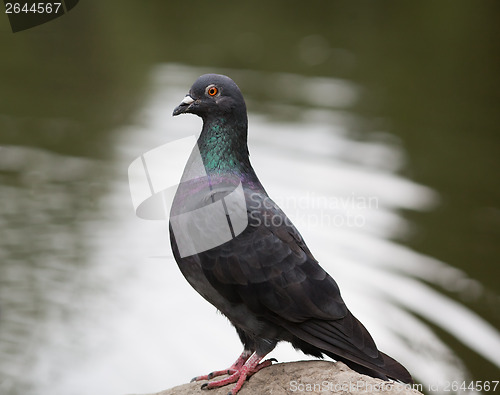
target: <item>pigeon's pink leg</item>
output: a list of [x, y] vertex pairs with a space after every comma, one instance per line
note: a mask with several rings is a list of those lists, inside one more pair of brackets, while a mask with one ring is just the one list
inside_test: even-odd
[[[243, 365], [236, 369], [231, 373], [229, 377], [222, 379], [203, 384], [201, 388], [204, 389], [211, 389], [220, 387], [236, 382], [235, 387], [228, 393], [231, 395], [237, 394], [243, 385], [246, 379], [257, 372], [261, 369], [270, 366], [275, 359], [270, 359], [265, 361], [261, 363], [261, 361], [266, 355], [260, 356], [255, 353], [250, 357], [249, 357]], [[228, 370], [222, 372], [228, 372]], [[237, 360], [239, 361], [241, 357]]]
[[206, 375], [198, 376], [194, 377], [190, 382], [205, 380], [209, 380], [215, 377], [221, 376], [226, 374], [231, 375], [241, 368], [244, 364], [249, 358], [253, 352], [249, 350], [244, 350], [232, 366], [224, 370], [214, 371]]

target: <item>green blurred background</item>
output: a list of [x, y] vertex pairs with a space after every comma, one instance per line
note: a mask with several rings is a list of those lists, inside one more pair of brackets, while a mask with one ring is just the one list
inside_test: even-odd
[[[353, 82], [360, 88], [360, 99], [348, 110], [364, 120], [356, 125], [360, 138], [373, 131], [383, 130], [393, 135], [408, 154], [400, 175], [438, 191], [440, 204], [428, 212], [404, 212], [414, 225], [412, 234], [399, 242], [417, 251], [453, 265], [478, 281], [482, 290], [479, 296], [458, 293], [451, 289], [448, 294], [499, 329], [500, 325], [499, 291], [500, 223], [499, 143], [500, 137], [500, 1], [339, 1], [211, 2], [194, 0], [181, 2], [120, 0], [114, 1], [83, 0], [70, 13], [47, 24], [14, 34], [10, 30], [6, 16], [0, 17], [0, 146], [25, 146], [60, 154], [102, 161], [110, 160], [114, 132], [130, 122], [133, 114], [147, 99], [150, 72], [156, 64], [168, 63], [341, 78]], [[66, 192], [71, 198], [66, 211], [56, 219], [71, 225], [106, 192], [106, 184], [83, 179], [66, 181]], [[2, 256], [12, 254], [29, 269], [40, 252], [33, 248], [40, 233], [46, 232], [44, 223], [15, 211], [1, 219], [2, 238], [21, 222], [28, 228], [33, 220], [32, 233], [27, 232], [24, 248], [10, 247]], [[464, 361], [475, 380], [499, 379], [498, 368], [436, 328], [438, 332]], [[276, 96], [286, 102], [287, 98], [261, 85], [242, 82], [245, 94], [252, 98], [251, 110], [266, 111], [266, 104]], [[37, 175], [27, 180], [14, 171], [3, 169], [0, 173], [0, 185], [29, 189], [44, 183]], [[8, 205], [4, 198], [0, 189], [0, 204]], [[85, 252], [77, 253], [83, 263]], [[0, 312], [10, 306], [4, 301]]]

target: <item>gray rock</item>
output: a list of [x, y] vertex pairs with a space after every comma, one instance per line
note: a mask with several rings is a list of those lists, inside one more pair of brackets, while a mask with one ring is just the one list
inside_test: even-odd
[[[254, 395], [317, 394], [352, 394], [356, 395], [369, 394], [380, 394], [417, 395], [421, 393], [407, 385], [377, 379], [355, 372], [341, 362], [320, 361], [316, 360], [275, 364], [258, 372], [244, 384], [238, 395]], [[201, 381], [182, 385], [150, 395], [227, 395], [228, 391], [235, 385], [233, 384], [217, 389], [209, 390], [200, 390], [201, 385], [206, 381]]]

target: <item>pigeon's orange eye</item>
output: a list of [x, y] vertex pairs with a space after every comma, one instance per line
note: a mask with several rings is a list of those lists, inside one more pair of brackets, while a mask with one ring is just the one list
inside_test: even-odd
[[214, 86], [212, 86], [207, 89], [207, 91], [208, 95], [213, 96], [214, 96], [218, 93], [218, 89]]

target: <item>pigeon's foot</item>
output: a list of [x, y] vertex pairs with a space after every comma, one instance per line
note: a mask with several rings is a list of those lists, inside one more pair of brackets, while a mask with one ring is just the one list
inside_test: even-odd
[[254, 352], [249, 350], [244, 350], [232, 366], [227, 369], [212, 372], [206, 375], [198, 376], [194, 377], [190, 382], [206, 380], [211, 380], [212, 378], [228, 374], [229, 375], [233, 374], [241, 368]]
[[242, 354], [231, 368], [225, 370], [213, 372], [205, 376], [199, 376], [194, 379], [198, 379], [198, 377], [205, 377], [202, 379], [208, 379], [225, 374], [229, 374], [229, 377], [203, 384], [201, 389], [209, 389], [218, 388], [236, 382], [235, 386], [227, 395], [236, 395], [242, 387], [245, 381], [251, 376], [263, 368], [270, 366], [275, 359], [269, 359], [261, 362], [264, 356], [260, 356], [255, 353], [251, 356], [245, 356], [245, 350]]

